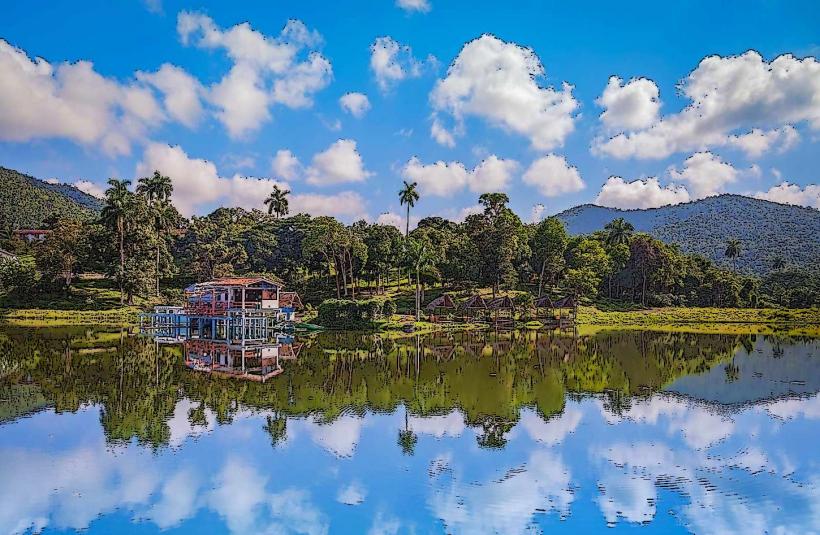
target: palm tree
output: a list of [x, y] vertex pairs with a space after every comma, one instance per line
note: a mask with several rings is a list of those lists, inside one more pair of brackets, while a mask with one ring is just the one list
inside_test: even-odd
[[288, 190], [280, 189], [278, 185], [274, 185], [271, 193], [266, 200], [265, 198], [264, 204], [268, 206], [268, 215], [274, 215], [277, 219], [285, 215], [289, 212], [289, 205], [287, 197], [291, 192]]
[[416, 201], [420, 198], [418, 193], [416, 190], [417, 185], [416, 181], [411, 184], [404, 180], [404, 187], [399, 191], [400, 205], [407, 205], [406, 233], [405, 237], [409, 236], [409, 226], [410, 208], [415, 206]]
[[421, 299], [420, 286], [420, 272], [425, 269], [431, 266], [432, 262], [432, 256], [426, 244], [418, 240], [412, 239], [407, 240], [407, 257], [412, 267], [416, 273], [416, 294], [415, 299], [416, 311], [415, 315], [416, 321], [420, 320]]
[[414, 449], [418, 439], [414, 431], [409, 426], [409, 419], [407, 407], [405, 405], [405, 426], [404, 430], [399, 429], [398, 439], [398, 443], [400, 446], [403, 454], [412, 456], [414, 453]]
[[629, 244], [631, 238], [634, 233], [634, 226], [623, 218], [618, 218], [605, 225], [606, 235], [606, 243], [609, 245]]
[[153, 176], [140, 178], [136, 190], [138, 194], [143, 195], [147, 198], [149, 206], [154, 213], [154, 223], [156, 234], [156, 247], [155, 266], [156, 288], [156, 296], [160, 296], [160, 274], [161, 234], [168, 226], [170, 222], [171, 211], [169, 208], [170, 198], [173, 192], [173, 184], [170, 178], [161, 174], [155, 170]]
[[736, 259], [741, 255], [742, 251], [742, 245], [739, 240], [734, 238], [730, 238], [727, 242], [727, 247], [725, 251], [725, 256], [732, 261], [733, 270], [736, 270]]
[[128, 189], [132, 181], [127, 180], [118, 180], [113, 178], [108, 180], [109, 187], [105, 192], [105, 204], [101, 212], [101, 221], [109, 228], [115, 231], [118, 239], [119, 257], [119, 281], [121, 306], [125, 304], [125, 294], [123, 282], [125, 267], [125, 222], [132, 205], [132, 194]]
[[786, 266], [785, 260], [780, 256], [777, 256], [773, 261], [773, 270], [778, 271], [784, 269]]

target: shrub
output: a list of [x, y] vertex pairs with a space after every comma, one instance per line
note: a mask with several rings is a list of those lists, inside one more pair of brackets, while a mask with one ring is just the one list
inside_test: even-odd
[[333, 328], [363, 328], [371, 326], [372, 322], [393, 314], [396, 309], [395, 303], [390, 298], [374, 298], [372, 299], [355, 301], [351, 300], [329, 299], [322, 302], [318, 308], [317, 324]]

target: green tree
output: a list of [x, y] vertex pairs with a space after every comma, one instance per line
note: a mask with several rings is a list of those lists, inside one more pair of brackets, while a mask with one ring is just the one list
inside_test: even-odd
[[555, 217], [549, 217], [538, 223], [530, 241], [530, 248], [532, 252], [532, 267], [539, 273], [538, 296], [542, 295], [545, 274], [550, 283], [554, 284], [556, 274], [562, 270], [564, 253], [568, 242], [568, 237], [563, 222]]
[[416, 189], [417, 187], [417, 182], [409, 183], [404, 180], [404, 187], [399, 192], [400, 205], [407, 205], [406, 220], [406, 230], [405, 237], [409, 237], [409, 228], [410, 210], [420, 198]]
[[[119, 280], [123, 281], [126, 261], [125, 245], [126, 223], [127, 218], [133, 206], [133, 193], [129, 191], [128, 186], [132, 183], [128, 180], [118, 180], [113, 178], [108, 181], [109, 188], [105, 191], [105, 203], [101, 212], [101, 220], [104, 225], [115, 234], [118, 243], [119, 259]], [[125, 290], [121, 281], [120, 285], [120, 303], [125, 305]]]
[[421, 283], [420, 281], [421, 271], [430, 267], [433, 259], [430, 249], [429, 244], [417, 239], [410, 238], [406, 243], [406, 253], [409, 265], [415, 272], [416, 278], [415, 305], [415, 315], [416, 321], [420, 321], [421, 299]]
[[611, 245], [624, 244], [628, 245], [634, 233], [634, 226], [623, 218], [617, 218], [609, 223], [604, 227], [606, 235], [606, 244]]
[[736, 259], [741, 256], [742, 250], [742, 245], [739, 240], [734, 238], [730, 238], [727, 242], [727, 246], [724, 255], [732, 261], [732, 266], [735, 271], [736, 269]]
[[271, 215], [278, 219], [288, 214], [289, 210], [289, 202], [287, 198], [291, 191], [285, 189], [281, 189], [278, 185], [274, 185], [272, 191], [269, 196], [265, 199], [264, 203], [268, 208], [268, 214]]
[[173, 192], [173, 185], [170, 178], [155, 171], [151, 177], [143, 177], [139, 179], [136, 191], [138, 195], [143, 195], [147, 199], [148, 205], [151, 210], [154, 224], [155, 236], [155, 262], [154, 267], [156, 296], [160, 295], [161, 263], [162, 248], [168, 246], [162, 236], [178, 219], [178, 215], [170, 204], [170, 199]]
[[49, 281], [61, 280], [65, 288], [69, 288], [80, 264], [82, 258], [86, 256], [87, 243], [85, 239], [84, 225], [79, 221], [72, 219], [60, 219], [52, 226], [52, 231], [43, 243], [39, 244], [35, 251], [36, 265], [43, 274], [43, 278]]
[[611, 269], [610, 258], [599, 241], [588, 237], [583, 237], [574, 241], [567, 250], [566, 255], [567, 268], [565, 276], [565, 284], [579, 296], [593, 296], [602, 283], [603, 278]]

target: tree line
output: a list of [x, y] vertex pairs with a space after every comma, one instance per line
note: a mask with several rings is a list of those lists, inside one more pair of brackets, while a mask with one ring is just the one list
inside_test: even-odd
[[[43, 242], [28, 247], [8, 233], [0, 234], [0, 248], [29, 254], [21, 261], [0, 263], [0, 288], [8, 294], [70, 290], [78, 273], [102, 273], [116, 286], [122, 304], [133, 303], [135, 297], [174, 297], [185, 284], [232, 275], [272, 274], [315, 304], [326, 298], [350, 299], [381, 294], [400, 283], [415, 288], [417, 310], [422, 304], [425, 289], [439, 287], [450, 290], [490, 289], [494, 295], [503, 290], [523, 290], [532, 295], [569, 295], [600, 302], [608, 300], [645, 306], [690, 306], [753, 307], [771, 305], [806, 307], [820, 304], [820, 286], [816, 273], [792, 267], [780, 258], [769, 276], [762, 279], [719, 267], [704, 257], [683, 253], [679, 247], [638, 232], [626, 221], [618, 218], [592, 234], [569, 236], [561, 221], [553, 216], [536, 223], [524, 223], [509, 207], [509, 198], [504, 193], [485, 193], [478, 199], [483, 210], [459, 223], [435, 216], [421, 219], [416, 228], [410, 231], [410, 211], [420, 199], [415, 183], [404, 183], [398, 198], [407, 209], [404, 233], [394, 226], [360, 221], [347, 225], [330, 216], [289, 215], [288, 191], [276, 187], [264, 201], [267, 211], [222, 207], [204, 216], [182, 217], [171, 202], [173, 187], [171, 179], [156, 172], [152, 176], [140, 178], [134, 186], [127, 180], [109, 179], [102, 210], [95, 219], [56, 217], [46, 223], [52, 232]], [[743, 254], [743, 243], [728, 237], [725, 255], [733, 260]]]

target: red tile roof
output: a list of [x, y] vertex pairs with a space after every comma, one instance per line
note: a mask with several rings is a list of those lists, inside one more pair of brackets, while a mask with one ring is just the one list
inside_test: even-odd
[[280, 292], [279, 305], [284, 308], [286, 307], [301, 308], [302, 304], [301, 300], [299, 296], [296, 292]]

